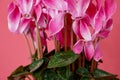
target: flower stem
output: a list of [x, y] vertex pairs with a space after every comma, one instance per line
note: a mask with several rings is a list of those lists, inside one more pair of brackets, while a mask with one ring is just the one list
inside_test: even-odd
[[64, 45], [64, 50], [67, 51], [67, 20], [65, 15], [64, 24], [65, 22], [64, 29], [64, 42], [65, 40]]
[[[71, 30], [71, 50], [72, 50], [74, 42], [74, 34], [72, 28]], [[73, 74], [75, 70], [75, 64], [73, 63], [71, 64], [72, 70]]]
[[41, 40], [40, 33], [38, 26], [36, 26], [36, 35], [38, 47], [38, 59], [43, 58], [43, 53]]
[[90, 72], [92, 75], [94, 71], [97, 67], [97, 62], [93, 59], [92, 58], [91, 69], [90, 67]]
[[28, 47], [29, 52], [31, 60], [32, 61], [33, 61], [32, 58], [32, 53], [31, 49], [28, 38], [27, 37], [24, 33], [23, 33], [26, 43]]
[[60, 51], [60, 45], [58, 41], [57, 41], [55, 36], [54, 35], [54, 39], [55, 49], [55, 53]]
[[30, 38], [31, 38], [34, 51], [36, 50], [33, 38], [31, 31], [30, 34]]

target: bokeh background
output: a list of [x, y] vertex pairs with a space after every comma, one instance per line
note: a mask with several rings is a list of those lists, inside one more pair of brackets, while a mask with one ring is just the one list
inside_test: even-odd
[[[9, 32], [7, 24], [7, 7], [11, 0], [0, 0], [0, 80], [7, 80], [7, 77], [14, 69], [20, 65], [26, 65], [31, 62], [30, 61], [28, 49], [26, 43], [25, 43], [23, 35], [16, 35], [10, 32]], [[101, 64], [99, 64], [99, 68], [100, 68], [115, 74], [118, 74], [119, 79], [120, 77], [120, 0], [116, 0], [117, 4], [117, 10], [114, 16], [113, 15], [114, 23], [114, 27], [109, 37], [104, 40], [102, 40], [101, 44], [101, 48], [103, 55], [103, 61], [105, 61]], [[49, 47], [50, 46], [52, 47], [53, 45], [49, 43]]]

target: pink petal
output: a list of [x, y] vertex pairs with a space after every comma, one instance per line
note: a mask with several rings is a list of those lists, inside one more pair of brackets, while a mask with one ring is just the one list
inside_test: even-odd
[[28, 24], [30, 23], [31, 19], [22, 18], [20, 23], [19, 30], [20, 33], [27, 32], [25, 30], [27, 29], [28, 31], [27, 27], [28, 29]]
[[34, 8], [36, 16], [36, 17], [37, 23], [41, 15], [42, 11], [41, 5], [36, 5]]
[[94, 55], [94, 47], [92, 42], [86, 42], [84, 48], [85, 56], [88, 61], [90, 61]]
[[93, 27], [95, 23], [95, 20], [94, 20], [96, 12], [97, 12], [97, 9], [95, 5], [91, 2], [86, 12], [87, 14], [90, 18], [90, 23], [92, 26]]
[[102, 28], [105, 21], [105, 13], [102, 7], [101, 7], [97, 13], [96, 12], [95, 21], [95, 34], [99, 33], [99, 32]]
[[87, 9], [89, 5], [90, 1], [91, 0], [77, 0], [79, 1], [71, 0], [67, 0], [69, 9], [72, 13], [73, 18], [84, 16]]
[[113, 19], [109, 19], [106, 23], [105, 27], [103, 28], [109, 31], [111, 31], [113, 27]]
[[106, 18], [108, 19], [112, 17], [112, 16], [115, 12], [117, 7], [115, 1], [116, 0], [105, 0], [105, 6]]
[[72, 25], [73, 30], [76, 35], [81, 39], [83, 39], [83, 38], [80, 33], [80, 26], [79, 28], [80, 21], [79, 20], [75, 20]]
[[103, 28], [99, 34], [99, 35], [101, 38], [105, 38], [108, 37], [109, 34], [113, 27], [113, 21], [114, 20], [110, 19], [106, 22], [106, 24]]
[[[13, 10], [8, 10], [10, 11], [12, 11], [8, 13], [8, 27], [11, 32], [15, 32], [16, 33], [19, 26], [19, 24], [21, 16], [19, 9], [15, 4], [14, 8], [12, 5]], [[10, 7], [12, 6], [8, 6]], [[9, 9], [10, 9], [11, 8], [9, 8]]]
[[46, 19], [45, 14], [42, 13], [40, 18], [39, 19], [38, 24], [40, 27], [41, 28], [47, 28], [48, 21], [47, 20], [49, 19]]
[[94, 60], [98, 62], [101, 58], [102, 60], [102, 54], [100, 50], [100, 48], [99, 41], [96, 45], [94, 57]]
[[35, 7], [37, 5], [39, 5], [42, 0], [33, 0], [34, 2]]
[[29, 14], [31, 12], [33, 5], [34, 1], [33, 3], [33, 0], [17, 0], [18, 5], [20, 6], [20, 10], [21, 10], [23, 14]]
[[78, 2], [76, 8], [77, 11], [79, 16], [83, 16], [85, 13], [90, 3], [90, 0], [78, 0]]
[[47, 6], [47, 8], [59, 10], [63, 10], [61, 11], [67, 10], [67, 2], [64, 0], [42, 0], [45, 6]]
[[72, 12], [76, 10], [76, 6], [74, 6], [78, 3], [77, 2], [76, 0], [66, 0], [68, 4], [68, 10]]
[[80, 32], [85, 41], [90, 41], [92, 39], [90, 31], [87, 25], [84, 21], [81, 20], [80, 23]]
[[102, 38], [104, 38], [108, 37], [108, 36], [110, 32], [111, 31], [105, 30], [104, 30], [100, 32], [98, 36]]
[[61, 45], [64, 45], [64, 35], [63, 31], [65, 30], [60, 31], [60, 32], [55, 35], [57, 36], [55, 36], [58, 42], [60, 42]]
[[12, 1], [8, 6], [8, 13], [12, 12], [14, 10], [15, 6], [15, 5]]
[[[26, 27], [25, 33], [27, 33], [31, 32], [33, 35], [36, 34], [35, 28], [36, 30], [36, 25], [35, 21], [30, 20], [30, 21], [27, 28]], [[36, 36], [35, 37], [36, 39]]]
[[97, 6], [98, 11], [101, 7], [102, 5], [102, 0], [96, 0]]
[[49, 29], [51, 33], [51, 37], [52, 36], [56, 34], [61, 31], [61, 30], [64, 26], [64, 14], [62, 13], [57, 14], [59, 15], [55, 15], [57, 16], [52, 19], [51, 20], [49, 24]]
[[45, 32], [41, 30], [40, 33], [40, 34], [42, 45], [45, 45], [43, 46], [47, 45], [46, 40], [46, 36]]
[[77, 41], [73, 47], [73, 49], [72, 49], [75, 54], [80, 54], [82, 52], [83, 48], [83, 46], [82, 41], [78, 40], [80, 41]]

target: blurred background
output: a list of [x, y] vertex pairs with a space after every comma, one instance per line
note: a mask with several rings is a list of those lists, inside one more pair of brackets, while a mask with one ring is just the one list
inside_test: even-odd
[[[10, 2], [15, 0], [0, 0], [0, 80], [7, 80], [7, 76], [9, 76], [12, 71], [17, 67], [21, 65], [26, 65], [31, 62], [30, 61], [29, 52], [26, 43], [25, 43], [23, 35], [17, 35], [13, 33], [9, 32], [7, 24], [7, 7]], [[103, 54], [103, 63], [99, 64], [99, 68], [100, 68], [107, 71], [118, 75], [119, 79], [120, 77], [120, 45], [120, 9], [120, 0], [116, 0], [117, 6], [117, 10], [113, 17], [114, 21], [114, 27], [112, 31], [111, 32], [109, 37], [101, 41], [101, 50]], [[47, 45], [52, 46], [54, 46], [50, 43]], [[52, 49], [51, 47], [50, 50]]]

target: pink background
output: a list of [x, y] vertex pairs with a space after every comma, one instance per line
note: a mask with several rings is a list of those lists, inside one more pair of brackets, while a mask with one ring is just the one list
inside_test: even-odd
[[[17, 67], [20, 65], [25, 65], [29, 63], [30, 63], [30, 59], [28, 53], [28, 49], [26, 43], [25, 43], [23, 35], [16, 35], [10, 32], [9, 32], [7, 24], [7, 7], [11, 0], [0, 0], [0, 80], [7, 80], [7, 76]], [[104, 40], [102, 40], [101, 44], [101, 48], [103, 53], [103, 57], [104, 63], [103, 63], [98, 66], [103, 69], [112, 73], [118, 74], [119, 75], [118, 77], [120, 78], [120, 47], [120, 16], [120, 0], [116, 0], [118, 8], [116, 14], [113, 16], [114, 20], [114, 27], [108, 38]], [[49, 44], [49, 45], [53, 46], [50, 44]]]

